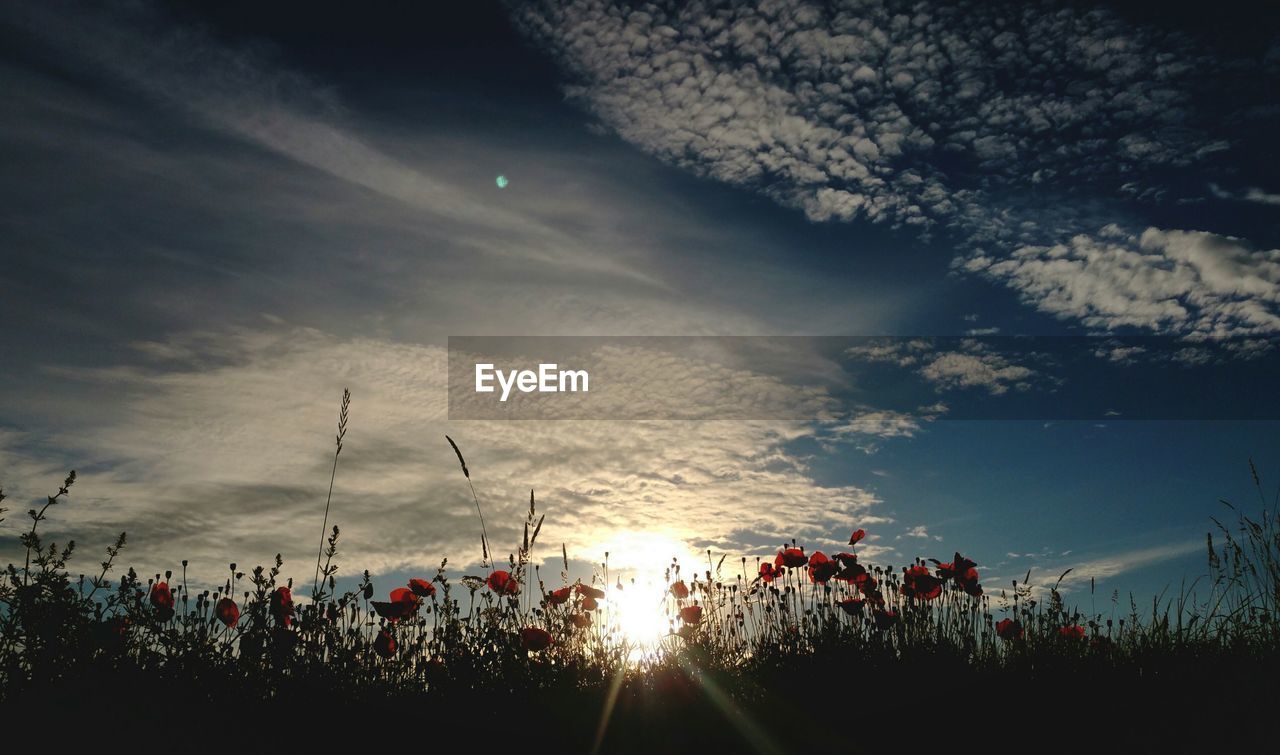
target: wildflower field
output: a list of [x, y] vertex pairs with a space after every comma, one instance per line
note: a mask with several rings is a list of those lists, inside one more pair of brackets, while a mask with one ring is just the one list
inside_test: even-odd
[[[116, 573], [123, 533], [91, 576], [73, 576], [73, 546], [42, 542], [39, 525], [74, 500], [74, 471], [18, 533], [25, 560], [8, 566], [0, 590], [0, 701], [11, 721], [135, 721], [151, 736], [251, 718], [271, 721], [279, 737], [355, 735], [396, 742], [423, 727], [491, 746], [558, 747], [565, 752], [680, 752], [722, 747], [728, 752], [874, 751], [949, 744], [964, 751], [1026, 748], [1074, 751], [1263, 745], [1275, 736], [1270, 721], [1280, 644], [1280, 540], [1274, 498], [1267, 498], [1254, 471], [1260, 501], [1249, 510], [1234, 506], [1235, 521], [1212, 523], [1204, 579], [1175, 598], [1111, 605], [1106, 613], [1082, 614], [1053, 589], [986, 584], [972, 555], [955, 554], [896, 567], [866, 563], [857, 552], [865, 531], [852, 531], [845, 553], [810, 552], [801, 542], [782, 543], [773, 559], [709, 557], [705, 564], [656, 564], [667, 586], [650, 619], [660, 630], [641, 636], [620, 607], [629, 586], [601, 565], [592, 579], [568, 580], [568, 556], [534, 566], [530, 554], [542, 531], [536, 501], [530, 498], [522, 543], [504, 560], [484, 536], [482, 569], [458, 576], [443, 559], [437, 571], [390, 586], [366, 574], [354, 590], [335, 592], [340, 528], [329, 526], [314, 572], [291, 580], [282, 562], [247, 568], [231, 562], [219, 590], [188, 590], [185, 562], [162, 574]], [[467, 485], [472, 474], [454, 445]]]

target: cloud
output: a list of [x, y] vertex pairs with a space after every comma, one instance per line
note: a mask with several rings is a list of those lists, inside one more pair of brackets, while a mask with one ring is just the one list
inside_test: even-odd
[[[1032, 307], [1097, 328], [1132, 327], [1167, 332], [1214, 330], [1245, 332], [1277, 328], [1273, 284], [1226, 292], [1214, 273], [1240, 273], [1252, 281], [1271, 281], [1258, 259], [1208, 247], [1195, 231], [1149, 230], [1132, 260], [1110, 252], [1096, 259], [1078, 234], [1111, 223], [1136, 225], [1114, 199], [1168, 200], [1167, 177], [1229, 150], [1231, 142], [1212, 133], [1221, 114], [1196, 110], [1196, 96], [1214, 76], [1245, 64], [1219, 59], [1176, 33], [1135, 25], [1108, 10], [1044, 3], [1017, 7], [968, 1], [939, 7], [887, 0], [817, 4], [797, 0], [759, 5], [706, 2], [667, 7], [585, 0], [510, 4], [519, 28], [549, 51], [565, 72], [567, 95], [630, 143], [689, 171], [762, 193], [816, 222], [864, 220], [920, 230], [946, 228], [966, 245], [956, 268], [1009, 286]], [[1152, 289], [1167, 264], [1186, 267]], [[1235, 270], [1216, 264], [1229, 257]]]
[[1219, 199], [1243, 201], [1268, 205], [1280, 205], [1280, 194], [1268, 192], [1256, 187], [1250, 187], [1238, 192], [1233, 192], [1222, 188], [1214, 183], [1210, 183], [1209, 187], [1212, 194]]
[[[0, 433], [0, 467], [6, 470], [5, 488], [14, 501], [37, 497], [66, 473], [56, 463], [64, 460], [82, 472], [71, 499], [49, 523], [48, 535], [61, 540], [70, 535], [94, 552], [122, 528], [130, 532], [131, 549], [126, 559], [149, 573], [191, 558], [194, 572], [214, 576], [230, 561], [258, 564], [282, 550], [295, 576], [302, 577], [317, 545], [339, 396], [344, 385], [352, 390], [351, 418], [338, 469], [331, 520], [343, 529], [341, 563], [346, 570], [428, 569], [446, 555], [458, 566], [478, 561], [478, 530], [470, 497], [443, 434], [451, 433], [466, 454], [495, 548], [501, 555], [514, 548], [531, 487], [547, 517], [543, 542], [566, 543], [571, 557], [598, 560], [597, 548], [626, 532], [663, 532], [677, 538], [712, 540], [743, 555], [768, 555], [787, 538], [824, 542], [854, 523], [874, 520], [879, 498], [858, 486], [820, 484], [790, 444], [818, 431], [802, 422], [446, 422], [444, 349], [338, 336], [314, 329], [278, 324], [198, 334], [138, 345], [143, 359], [107, 368], [61, 368], [58, 374], [110, 396], [112, 413], [61, 434]], [[614, 553], [610, 563], [627, 565], [628, 553]], [[38, 462], [51, 447], [61, 454]]]
[[1063, 245], [1022, 247], [1007, 259], [979, 256], [958, 263], [962, 269], [1000, 281], [1017, 291], [1026, 303], [1058, 318], [1078, 321], [1091, 328], [1107, 331], [1129, 328], [1213, 336], [1236, 336], [1280, 331], [1280, 249], [1254, 251], [1244, 240], [1204, 232], [1163, 230], [1151, 227], [1136, 237], [1109, 225], [1094, 235], [1078, 235]]
[[909, 528], [902, 534], [906, 537], [936, 541], [938, 542], [942, 541], [942, 537], [930, 534], [926, 526], [921, 525]]
[[[550, 50], [569, 76], [565, 91], [623, 137], [664, 159], [720, 180], [755, 188], [817, 221], [867, 219], [908, 226], [960, 222], [988, 186], [1040, 183], [1060, 174], [1128, 172], [1141, 167], [1190, 164], [1212, 141], [1184, 123], [1185, 82], [1212, 65], [1178, 38], [1129, 25], [1107, 12], [1028, 6], [1009, 17], [1008, 9], [975, 2], [939, 8], [892, 2], [731, 4], [697, 3], [670, 9], [585, 0], [512, 5], [519, 26]], [[940, 170], [944, 154], [952, 169]]]
[[[1057, 583], [1060, 592], [1065, 593], [1088, 588], [1092, 580], [1103, 581], [1132, 571], [1204, 551], [1203, 539], [1176, 542], [1115, 552], [1108, 554], [1096, 554], [1082, 559], [1063, 560], [1073, 552], [1064, 550], [1056, 560], [1043, 552], [1036, 554], [1023, 554], [1023, 557], [1035, 558], [1039, 562], [1034, 564], [1031, 585], [1035, 594], [1043, 596]], [[991, 583], [1008, 584], [1008, 579], [1001, 576], [988, 579]], [[1021, 586], [1026, 570], [1021, 574], [1012, 574], [1010, 578], [1017, 579]]]
[[1029, 390], [1034, 381], [1047, 378], [1040, 373], [1022, 364], [1015, 363], [983, 341], [973, 338], [959, 340], [955, 349], [940, 348], [932, 339], [888, 340], [875, 340], [848, 349], [845, 354], [858, 360], [889, 363], [901, 367], [909, 367], [940, 391], [974, 388], [984, 388], [992, 395], [1002, 395], [1012, 388], [1019, 391]]

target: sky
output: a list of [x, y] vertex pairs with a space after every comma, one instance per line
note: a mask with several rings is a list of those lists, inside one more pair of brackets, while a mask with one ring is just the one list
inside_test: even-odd
[[[288, 572], [304, 582], [319, 538], [342, 389], [354, 396], [330, 516], [342, 529], [341, 576], [369, 569], [388, 588], [449, 558], [455, 575], [479, 567], [478, 522], [446, 432], [462, 446], [498, 553], [516, 548], [531, 488], [546, 519], [541, 542], [554, 574], [562, 542], [579, 573], [608, 558], [615, 570], [661, 569], [669, 558], [765, 557], [790, 538], [830, 553], [865, 526], [864, 553], [883, 564], [962, 551], [980, 564], [991, 590], [1025, 576], [1087, 595], [1153, 594], [1202, 573], [1204, 535], [1223, 500], [1255, 502], [1250, 457], [1270, 490], [1280, 478], [1272, 341], [1280, 329], [1279, 14], [1262, 3], [885, 2], [635, 3], [567, 2], [428, 4], [132, 2], [13, 2], [0, 9], [0, 388], [0, 475], [11, 533], [72, 467], [80, 475], [68, 502], [54, 510], [47, 536], [75, 539], [89, 565], [121, 529], [130, 535], [122, 561], [154, 574], [189, 558], [193, 578], [218, 582], [227, 563], [262, 564], [281, 552]], [[717, 361], [672, 357], [674, 386], [715, 385], [728, 406], [748, 400], [726, 386], [761, 385], [788, 410], [731, 420], [714, 401], [697, 420], [676, 421], [665, 410], [519, 421], [450, 419], [449, 336], [674, 336], [778, 338], [797, 350], [766, 369], [719, 342]], [[1009, 336], [1068, 337], [1096, 361], [1070, 367]], [[608, 351], [617, 375], [639, 375], [653, 353]], [[853, 338], [833, 356], [807, 336]], [[819, 422], [808, 401], [837, 410]]]

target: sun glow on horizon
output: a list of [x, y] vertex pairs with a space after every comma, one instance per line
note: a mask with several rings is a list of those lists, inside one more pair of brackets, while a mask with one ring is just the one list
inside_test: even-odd
[[[624, 532], [608, 538], [601, 549], [610, 555], [607, 561], [610, 573], [606, 604], [609, 612], [609, 620], [615, 624], [625, 640], [632, 646], [632, 660], [636, 661], [653, 651], [673, 630], [667, 610], [668, 590], [667, 571], [674, 559], [692, 574], [697, 570], [692, 565], [697, 557], [682, 539], [660, 532]], [[670, 581], [678, 578], [672, 570]]]

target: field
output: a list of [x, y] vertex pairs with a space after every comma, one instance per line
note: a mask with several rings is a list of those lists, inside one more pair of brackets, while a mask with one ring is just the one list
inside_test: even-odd
[[1172, 600], [1112, 602], [1106, 613], [1082, 615], [1055, 590], [983, 583], [976, 563], [960, 553], [896, 568], [866, 563], [857, 554], [863, 531], [851, 532], [847, 552], [824, 554], [787, 542], [774, 557], [666, 565], [664, 594], [647, 610], [627, 612], [627, 587], [603, 566], [592, 580], [567, 580], [568, 557], [559, 576], [547, 579], [558, 559], [533, 567], [530, 555], [542, 532], [536, 502], [530, 497], [523, 541], [509, 561], [494, 563], [486, 539], [483, 570], [458, 578], [443, 560], [438, 570], [402, 585], [376, 585], [367, 573], [357, 588], [335, 595], [340, 529], [330, 528], [312, 580], [288, 580], [282, 562], [246, 569], [230, 564], [221, 590], [188, 590], [185, 561], [174, 573], [112, 577], [125, 535], [110, 547], [95, 576], [72, 577], [73, 547], [41, 542], [40, 523], [72, 501], [73, 471], [19, 536], [26, 560], [8, 567], [0, 593], [0, 693], [10, 721], [134, 721], [149, 732], [189, 732], [192, 725], [228, 726], [247, 717], [276, 721], [280, 737], [409, 736], [423, 728], [491, 748], [556, 746], [567, 752], [726, 751], [780, 753], [818, 747], [851, 752], [929, 746], [1095, 750], [1241, 745], [1270, 740], [1269, 698], [1279, 670], [1280, 529], [1255, 471], [1256, 512], [1233, 506], [1234, 521], [1212, 523], [1205, 578]]

